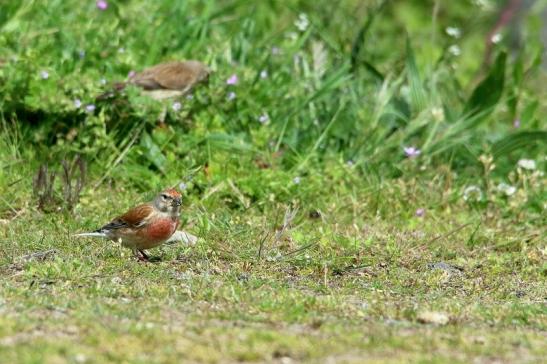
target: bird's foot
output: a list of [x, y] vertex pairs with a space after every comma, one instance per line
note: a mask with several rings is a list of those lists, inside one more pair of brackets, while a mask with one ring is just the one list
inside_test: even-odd
[[136, 252], [136, 256], [139, 261], [144, 262], [149, 262], [150, 260], [149, 256], [142, 250], [137, 250]]

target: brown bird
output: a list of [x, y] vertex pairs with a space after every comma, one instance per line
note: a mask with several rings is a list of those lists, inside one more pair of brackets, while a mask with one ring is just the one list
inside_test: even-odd
[[210, 71], [205, 65], [198, 61], [193, 60], [183, 61], [184, 62], [177, 61], [162, 63], [145, 69], [141, 72], [135, 74], [130, 77], [127, 83], [135, 85], [143, 89], [151, 97], [155, 99], [162, 99], [184, 95], [191, 90], [193, 86], [199, 83], [208, 81]]
[[[135, 255], [142, 260], [148, 260], [148, 257], [144, 250], [153, 248], [162, 244], [170, 240], [177, 230], [179, 223], [181, 200], [181, 194], [172, 188], [168, 188], [157, 195], [153, 201], [139, 205], [129, 210], [124, 214], [114, 219], [109, 223], [92, 232], [81, 233], [74, 236], [83, 237], [97, 237], [108, 238], [112, 240], [121, 240], [122, 246], [132, 249]], [[184, 236], [180, 237], [176, 236], [179, 240], [184, 240]]]
[[[196, 84], [208, 81], [211, 71], [207, 66], [200, 62], [195, 60], [188, 60], [186, 61], [174, 61], [163, 63], [147, 68], [140, 72], [130, 75], [127, 81], [114, 84], [114, 90], [109, 91], [98, 96], [98, 100], [104, 100], [113, 97], [115, 93], [124, 89], [128, 85], [134, 85], [142, 89], [144, 94], [156, 100], [164, 100], [170, 98], [181, 97], [191, 91]], [[158, 119], [160, 124], [164, 122], [167, 110], [165, 104]]]

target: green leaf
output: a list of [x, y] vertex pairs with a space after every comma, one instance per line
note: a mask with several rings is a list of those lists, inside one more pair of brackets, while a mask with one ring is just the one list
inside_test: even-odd
[[417, 114], [426, 107], [426, 93], [422, 83], [416, 63], [413, 50], [409, 39], [407, 37], [406, 67], [410, 89], [411, 98], [413, 109]]
[[363, 61], [363, 64], [367, 70], [379, 83], [383, 83], [385, 79], [385, 76], [371, 63], [367, 61]]
[[0, 4], [0, 31], [6, 32], [10, 32], [16, 30], [20, 26], [21, 22], [21, 18], [25, 15], [31, 10], [31, 6], [27, 4], [23, 6], [23, 2], [13, 1], [9, 1]]
[[248, 152], [254, 152], [255, 150], [253, 146], [245, 141], [242, 137], [219, 132], [210, 132], [206, 138], [210, 145], [220, 149], [227, 150], [235, 152], [243, 153]]
[[534, 101], [527, 105], [523, 110], [520, 118], [522, 123], [527, 124], [531, 123], [535, 113], [539, 105], [539, 101], [535, 100]]
[[[366, 42], [366, 38], [369, 31], [375, 19], [381, 12], [387, 4], [389, 2], [387, 0], [383, 0], [375, 9], [369, 9], [368, 15], [366, 19], [353, 41], [352, 46], [350, 58], [351, 62], [352, 71], [356, 71], [355, 70], [359, 61], [359, 55], [362, 49]], [[365, 67], [375, 78], [380, 79], [383, 83], [383, 76], [370, 62], [362, 61]]]
[[515, 150], [524, 148], [531, 145], [536, 143], [536, 142], [545, 144], [547, 141], [547, 131], [525, 131], [510, 135], [502, 139], [494, 144], [492, 148], [492, 153], [495, 159], [508, 154]]
[[490, 72], [486, 78], [476, 87], [466, 105], [464, 113], [472, 116], [482, 112], [484, 117], [491, 112], [502, 96], [504, 86], [505, 78], [506, 53], [504, 51], [498, 55]]
[[161, 151], [161, 150], [148, 133], [144, 132], [142, 136], [140, 144], [143, 148], [145, 157], [156, 167], [161, 171], [164, 172], [164, 167], [166, 162], [166, 158]]
[[514, 83], [517, 88], [521, 87], [524, 74], [524, 68], [523, 61], [524, 53], [520, 53], [522, 54], [514, 61], [513, 72], [513, 77]]

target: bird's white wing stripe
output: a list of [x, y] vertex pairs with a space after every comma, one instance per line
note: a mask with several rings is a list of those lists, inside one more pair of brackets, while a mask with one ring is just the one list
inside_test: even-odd
[[75, 234], [72, 236], [81, 237], [108, 237], [106, 233], [100, 232], [88, 232], [90, 233], [85, 233]]

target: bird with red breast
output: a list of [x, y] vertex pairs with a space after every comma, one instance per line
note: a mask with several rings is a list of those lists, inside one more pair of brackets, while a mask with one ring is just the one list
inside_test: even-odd
[[161, 245], [169, 240], [177, 230], [180, 220], [181, 194], [174, 189], [168, 188], [159, 193], [151, 202], [145, 203], [132, 208], [122, 215], [113, 219], [111, 222], [92, 232], [76, 234], [75, 236], [84, 237], [98, 237], [107, 238], [116, 241], [121, 241], [122, 246], [130, 248], [138, 259], [144, 261], [148, 261], [149, 257], [144, 251]]

